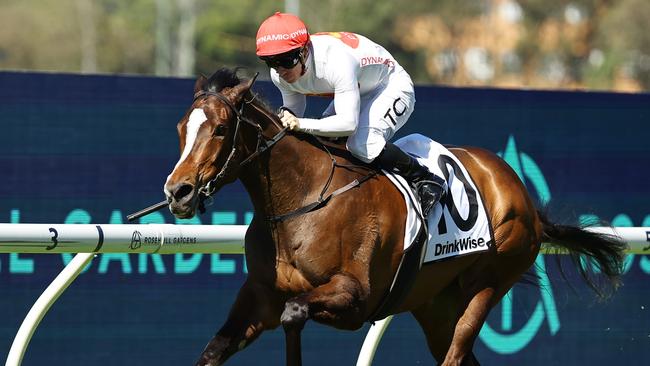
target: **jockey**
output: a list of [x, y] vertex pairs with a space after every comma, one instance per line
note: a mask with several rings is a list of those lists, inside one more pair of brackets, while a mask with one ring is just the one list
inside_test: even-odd
[[[261, 24], [256, 37], [256, 53], [270, 68], [271, 81], [280, 89], [283, 100], [280, 117], [284, 126], [290, 129], [320, 136], [335, 137], [348, 136], [346, 148], [357, 158], [367, 163], [376, 161], [380, 167], [403, 176], [415, 189], [420, 199], [424, 218], [444, 193], [446, 184], [443, 179], [433, 174], [413, 157], [388, 141], [400, 127], [404, 125], [413, 111], [415, 101], [413, 84], [409, 75], [383, 47], [358, 34], [343, 32], [336, 32], [310, 35], [304, 23], [295, 15], [277, 12]], [[327, 95], [335, 97], [320, 119], [304, 118], [306, 95]]]

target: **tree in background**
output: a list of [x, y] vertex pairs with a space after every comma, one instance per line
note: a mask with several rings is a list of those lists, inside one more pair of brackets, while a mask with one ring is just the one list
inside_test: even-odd
[[179, 76], [190, 76], [194, 74], [195, 60], [196, 53], [194, 40], [197, 15], [196, 0], [155, 0], [156, 17], [155, 22], [155, 74], [162, 76], [168, 75]]
[[[650, 16], [650, 0], [412, 0], [408, 2], [357, 0], [293, 0], [299, 2], [300, 14], [312, 31], [350, 31], [364, 34], [389, 49], [418, 83], [515, 87], [609, 89], [629, 91], [650, 90], [650, 33], [644, 29]], [[284, 10], [285, 1], [240, 0], [236, 2], [207, 0], [4, 0], [0, 4], [0, 68], [82, 72], [128, 73], [185, 76], [211, 72], [219, 66], [243, 66], [251, 72], [261, 71], [264, 78], [269, 74], [255, 55], [255, 35], [258, 25], [273, 12]]]
[[650, 33], [647, 29], [650, 18], [650, 3], [646, 0], [621, 0], [617, 2], [611, 1], [611, 7], [602, 15], [602, 26], [596, 38], [596, 44], [603, 53], [608, 66], [606, 75], [597, 75], [602, 79], [608, 79], [613, 80], [615, 88], [619, 84], [639, 84], [644, 90], [650, 90]]
[[142, 73], [153, 73], [153, 53], [154, 45], [151, 30], [156, 17], [152, 10], [153, 0], [138, 0], [130, 1], [108, 0], [95, 1], [85, 0], [3, 0], [0, 4], [0, 23], [2, 27], [0, 34], [0, 68], [73, 72]]
[[610, 89], [625, 91], [650, 90], [650, 33], [644, 31], [644, 25], [650, 18], [650, 2], [642, 0], [517, 0], [487, 0], [483, 1], [466, 1], [450, 4], [451, 8], [462, 8], [461, 4], [472, 12], [449, 12], [445, 14], [433, 8], [425, 9], [414, 16], [409, 15], [400, 17], [395, 28], [401, 47], [414, 53], [424, 53], [424, 63], [429, 79], [435, 82], [456, 85], [485, 85], [505, 87], [575, 88]]

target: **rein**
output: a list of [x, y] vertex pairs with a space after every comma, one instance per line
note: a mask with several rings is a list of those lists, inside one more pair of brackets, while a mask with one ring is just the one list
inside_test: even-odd
[[[287, 134], [288, 127], [281, 127], [275, 120], [271, 120], [280, 130], [271, 138], [264, 137], [262, 127], [257, 123], [243, 116], [244, 105], [251, 105], [259, 111], [263, 112], [253, 102], [257, 96], [256, 94], [249, 100], [245, 100], [238, 108], [220, 93], [204, 90], [196, 92], [193, 98], [193, 104], [200, 98], [214, 96], [227, 106], [235, 115], [237, 120], [233, 137], [232, 148], [226, 161], [218, 174], [198, 190], [199, 196], [199, 209], [201, 213], [205, 212], [204, 200], [211, 198], [216, 189], [218, 181], [224, 178], [231, 169], [232, 162], [237, 153], [236, 141], [239, 134], [239, 128], [242, 121], [257, 129], [257, 142], [255, 151], [238, 164], [240, 168], [248, 164], [254, 159], [271, 148]], [[345, 186], [338, 189], [326, 196], [325, 194], [330, 186], [336, 167], [360, 167], [362, 166], [338, 164], [326, 146], [320, 139], [316, 138], [332, 161], [332, 168], [328, 179], [317, 200], [305, 206], [284, 214], [267, 217], [270, 222], [281, 222], [289, 218], [313, 211], [325, 206], [330, 199], [360, 185], [369, 179], [377, 175], [377, 171], [372, 171], [360, 179], [356, 179]], [[126, 216], [129, 222], [168, 206], [169, 202], [164, 200]], [[249, 84], [249, 91], [256, 78], [257, 74]]]
[[[200, 98], [213, 96], [217, 98], [227, 106], [236, 115], [236, 123], [233, 138], [232, 148], [224, 165], [216, 176], [202, 187], [198, 191], [201, 196], [201, 207], [204, 200], [210, 198], [215, 191], [218, 182], [222, 179], [230, 172], [232, 161], [238, 152], [236, 142], [239, 135], [239, 129], [242, 121], [257, 129], [257, 141], [255, 151], [238, 164], [240, 168], [246, 165], [280, 141], [287, 133], [288, 127], [279, 127], [279, 132], [269, 139], [264, 136], [262, 127], [257, 123], [247, 118], [243, 115], [243, 110], [245, 105], [251, 105], [255, 106], [253, 102], [257, 95], [255, 95], [248, 101], [244, 100], [239, 109], [234, 105], [221, 93], [203, 90], [196, 93], [193, 99], [193, 103]], [[326, 205], [332, 198], [360, 185], [364, 182], [377, 175], [377, 171], [373, 170], [364, 176], [351, 182], [325, 196], [325, 194], [329, 188], [333, 178], [336, 167], [358, 168], [362, 166], [339, 164], [323, 142], [318, 138], [316, 138], [328, 155], [332, 163], [332, 167], [329, 176], [325, 185], [321, 191], [317, 200], [307, 205], [283, 214], [267, 217], [270, 222], [281, 222], [290, 218], [314, 211]]]
[[364, 182], [377, 175], [377, 171], [372, 170], [367, 174], [360, 178], [355, 180], [325, 196], [325, 194], [330, 186], [336, 167], [359, 168], [362, 166], [339, 164], [323, 142], [318, 137], [316, 139], [327, 153], [332, 163], [332, 167], [327, 182], [321, 191], [317, 200], [305, 206], [283, 214], [267, 217], [267, 220], [274, 222], [281, 222], [290, 218], [311, 212], [324, 207], [330, 200], [332, 198], [360, 185]]

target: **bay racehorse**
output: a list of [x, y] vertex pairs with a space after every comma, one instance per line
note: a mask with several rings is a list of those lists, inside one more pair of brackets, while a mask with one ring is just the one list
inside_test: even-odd
[[[199, 77], [195, 85], [193, 103], [178, 124], [181, 156], [163, 187], [172, 213], [178, 218], [189, 218], [196, 214], [202, 199], [239, 178], [252, 199], [255, 213], [245, 236], [246, 261], [249, 273], [224, 324], [206, 346], [196, 365], [219, 365], [250, 344], [265, 330], [283, 326], [286, 336], [286, 360], [289, 365], [301, 365], [300, 332], [308, 318], [340, 329], [356, 330], [369, 320], [388, 291], [403, 253], [406, 208], [401, 194], [383, 174], [353, 158], [342, 145], [324, 141], [313, 136], [285, 131], [275, 114], [250, 90], [253, 80], [241, 80], [234, 70], [220, 69], [209, 78]], [[553, 243], [575, 256], [585, 255], [593, 259], [610, 284], [615, 286], [620, 273], [625, 244], [614, 238], [589, 232], [580, 228], [551, 223], [536, 207], [514, 171], [501, 159], [491, 152], [475, 147], [456, 147], [449, 150], [464, 164], [480, 191], [491, 222], [495, 241], [491, 250], [424, 265], [404, 300], [394, 312], [411, 312], [423, 329], [432, 355], [442, 365], [478, 365], [472, 350], [473, 344], [490, 310], [533, 264], [542, 242]]]

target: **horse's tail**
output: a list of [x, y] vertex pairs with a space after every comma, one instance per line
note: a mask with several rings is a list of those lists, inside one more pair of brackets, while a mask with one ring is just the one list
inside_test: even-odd
[[586, 256], [596, 265], [596, 270], [602, 273], [614, 291], [620, 284], [620, 277], [623, 272], [623, 266], [627, 244], [616, 236], [589, 231], [579, 227], [555, 224], [550, 221], [543, 213], [538, 211], [538, 215], [542, 224], [543, 230], [542, 241], [551, 245], [560, 251], [567, 250], [573, 262], [588, 285], [601, 297], [605, 297], [607, 292], [603, 291], [602, 284], [596, 282], [590, 265], [580, 260]]

